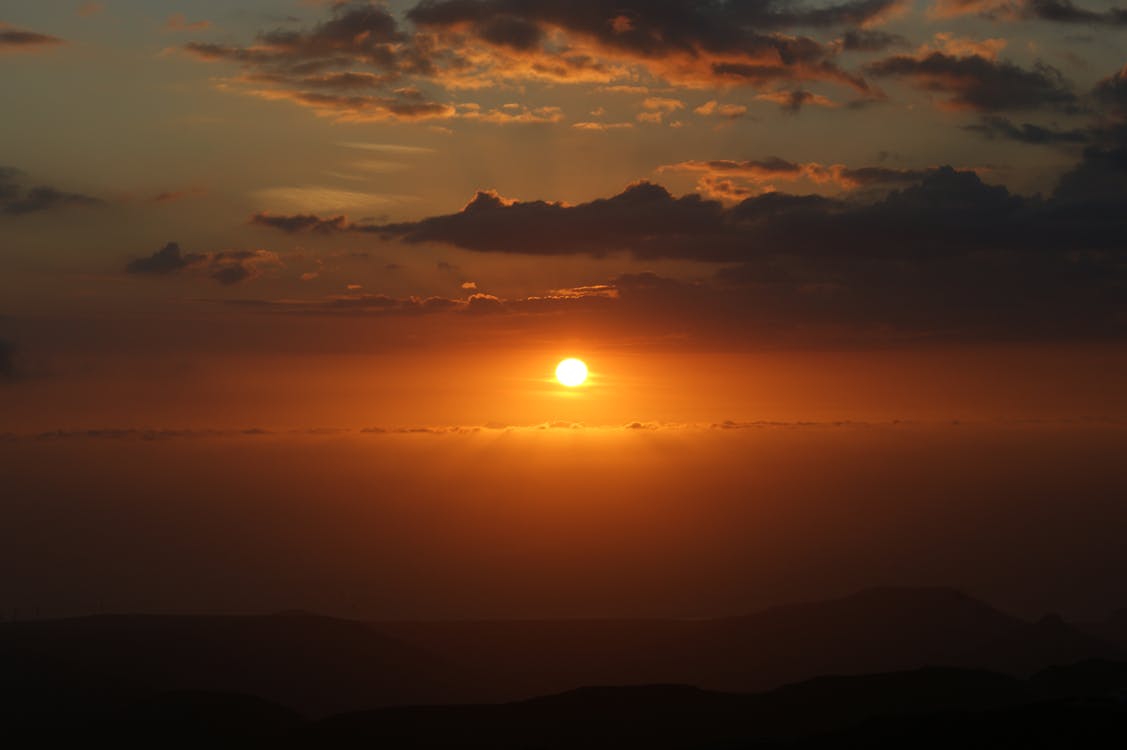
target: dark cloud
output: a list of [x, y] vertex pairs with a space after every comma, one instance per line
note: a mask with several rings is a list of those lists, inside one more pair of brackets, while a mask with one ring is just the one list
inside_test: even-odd
[[1019, 15], [1028, 19], [1036, 19], [1060, 23], [1067, 23], [1091, 25], [1127, 26], [1127, 10], [1120, 8], [1112, 8], [1104, 12], [1093, 11], [1078, 7], [1070, 0], [1024, 0], [1020, 5]]
[[1117, 128], [1100, 134], [1102, 143], [1085, 148], [1082, 160], [1078, 165], [1063, 176], [1054, 193], [1054, 202], [1066, 204], [1078, 218], [1088, 221], [1090, 232], [1120, 232], [1119, 249], [1123, 248], [1122, 237], [1126, 236], [1122, 212], [1127, 211], [1127, 125], [1121, 125]]
[[797, 114], [805, 105], [809, 104], [827, 107], [837, 107], [836, 103], [825, 97], [803, 89], [797, 89], [788, 91], [778, 91], [760, 95], [755, 98], [762, 100], [772, 101], [778, 104], [783, 111], [792, 114]]
[[261, 266], [272, 266], [281, 265], [278, 257], [272, 252], [261, 250], [250, 251], [228, 251], [212, 254], [207, 261], [207, 273], [209, 277], [225, 285], [232, 285], [256, 278], [261, 274]]
[[296, 75], [306, 75], [343, 66], [355, 61], [362, 61], [382, 70], [394, 71], [407, 67], [400, 46], [407, 40], [393, 16], [382, 6], [363, 3], [345, 3], [334, 6], [331, 18], [304, 31], [274, 30], [260, 33], [256, 44], [247, 48], [211, 43], [191, 42], [184, 47], [204, 59], [225, 59], [243, 63], [268, 66], [279, 73], [283, 71]]
[[[574, 205], [541, 201], [509, 201], [492, 192], [479, 192], [462, 211], [412, 222], [378, 225], [345, 225], [344, 231], [368, 233], [409, 243], [440, 243], [474, 251], [536, 255], [632, 253], [639, 258], [669, 257], [724, 262], [762, 253], [782, 252], [823, 255], [841, 252], [844, 245], [852, 255], [880, 256], [913, 253], [961, 254], [984, 248], [1039, 248], [1112, 249], [1119, 245], [1111, 226], [1127, 228], [1127, 217], [1107, 216], [1099, 227], [1080, 221], [1055, 201], [1012, 194], [1004, 187], [985, 184], [976, 173], [946, 167], [919, 171], [872, 168], [828, 170], [863, 185], [897, 181], [913, 183], [874, 202], [856, 202], [828, 197], [771, 192], [750, 197], [731, 207], [695, 194], [675, 198], [662, 186], [646, 182], [634, 184], [617, 196]], [[702, 162], [716, 170], [767, 170], [770, 175], [811, 168], [777, 159], [760, 162]], [[1122, 202], [1126, 196], [1111, 192], [1105, 198]]]
[[873, 52], [880, 52], [893, 47], [908, 46], [908, 40], [900, 35], [879, 30], [859, 28], [847, 30], [841, 39], [842, 49], [846, 51]]
[[[903, 0], [852, 0], [822, 7], [765, 0], [720, 3], [709, 0], [663, 0], [659, 2], [595, 0], [443, 0], [422, 2], [407, 12], [408, 26], [403, 26], [381, 5], [358, 2], [333, 4], [329, 19], [304, 30], [277, 30], [260, 32], [255, 43], [246, 46], [196, 41], [183, 47], [199, 59], [240, 64], [245, 73], [233, 81], [253, 96], [294, 102], [327, 116], [354, 121], [466, 118], [498, 123], [532, 121], [528, 118], [484, 117], [472, 107], [454, 107], [419, 88], [476, 89], [497, 84], [533, 81], [605, 84], [635, 81], [640, 74], [654, 75], [676, 85], [740, 84], [760, 87], [784, 82], [827, 81], [870, 93], [864, 79], [839, 67], [833, 59], [846, 43], [854, 48], [880, 49], [899, 40], [896, 36], [859, 28], [903, 7]], [[788, 30], [808, 28], [848, 28], [844, 41], [826, 44]]]
[[1094, 226], [1107, 226], [1109, 231], [1114, 231], [1114, 218], [1117, 211], [1127, 210], [1127, 67], [1102, 80], [1095, 86], [1094, 97], [1105, 109], [1105, 117], [1090, 130], [1092, 143], [1084, 151], [1081, 161], [1071, 170], [1063, 176], [1054, 193], [1054, 199], [1072, 206], [1074, 211], [1083, 211]]
[[1039, 20], [1065, 24], [1082, 24], [1092, 26], [1127, 26], [1127, 10], [1115, 6], [1105, 11], [1094, 11], [1078, 7], [1070, 0], [937, 0], [932, 9], [932, 15], [943, 19], [972, 14], [995, 21]]
[[1094, 95], [1099, 102], [1116, 114], [1127, 117], [1127, 65], [1123, 69], [1098, 82], [1094, 90]]
[[[1049, 222], [1050, 214], [1039, 201], [1011, 194], [1003, 187], [986, 185], [976, 174], [947, 167], [915, 173], [881, 168], [829, 170], [833, 173], [872, 184], [890, 180], [919, 182], [871, 203], [856, 203], [828, 197], [792, 195], [774, 192], [754, 196], [730, 207], [694, 194], [674, 198], [662, 185], [640, 182], [613, 197], [570, 206], [542, 201], [509, 201], [492, 192], [480, 192], [461, 212], [410, 222], [380, 225], [348, 225], [348, 231], [369, 233], [409, 243], [442, 243], [473, 251], [551, 255], [562, 254], [602, 255], [625, 250], [641, 258], [671, 257], [722, 262], [760, 253], [787, 252], [820, 255], [836, 253], [845, 243], [853, 255], [883, 255], [902, 252], [904, 243], [945, 253], [967, 252], [1000, 243], [1008, 247], [1032, 240], [1045, 244], [1029, 231], [1036, 221]], [[810, 168], [781, 160], [713, 163], [714, 168], [751, 169], [759, 165], [775, 174]]]
[[440, 242], [479, 251], [539, 254], [563, 254], [586, 253], [597, 255], [628, 248], [641, 235], [681, 236], [695, 232], [708, 235], [723, 218], [723, 207], [718, 203], [704, 200], [695, 195], [674, 198], [661, 186], [640, 182], [617, 196], [571, 207], [543, 201], [521, 202], [508, 201], [493, 192], [479, 192], [462, 211], [456, 214], [428, 218], [418, 222], [382, 225], [348, 225], [348, 231], [373, 233], [410, 242]]
[[624, 275], [605, 283], [518, 300], [486, 298], [457, 307], [506, 314], [568, 313], [597, 316], [590, 323], [675, 336], [743, 340], [777, 336], [820, 336], [840, 341], [875, 337], [1101, 337], [1127, 334], [1127, 246], [1127, 137], [1110, 132], [1099, 146], [1091, 146], [1049, 197], [1023, 196], [984, 182], [976, 173], [946, 167], [913, 171], [876, 167], [853, 169], [794, 163], [783, 160], [702, 163], [715, 172], [784, 175], [822, 173], [863, 186], [885, 185], [883, 194], [837, 197], [766, 192], [729, 205], [694, 194], [676, 198], [660, 185], [639, 182], [613, 197], [571, 205], [541, 201], [512, 201], [484, 191], [457, 213], [397, 224], [348, 226], [345, 230], [413, 244], [437, 243], [477, 252], [553, 255], [629, 253], [639, 259], [676, 258], [722, 264], [713, 279], [692, 283], [645, 274]]
[[784, 95], [780, 105], [783, 110], [790, 113], [798, 113], [806, 102], [812, 100], [814, 95], [810, 92], [803, 90], [792, 90], [794, 91], [782, 92]]
[[871, 63], [865, 69], [874, 76], [904, 78], [920, 89], [949, 96], [944, 105], [950, 108], [988, 112], [1047, 108], [1072, 109], [1076, 108], [1077, 98], [1055, 68], [1039, 63], [1031, 70], [980, 55], [957, 56], [933, 50], [921, 56], [897, 55]]
[[1018, 2], [1013, 14], [1021, 18], [1045, 20], [1060, 24], [1083, 24], [1087, 26], [1127, 26], [1127, 10], [1120, 8], [1110, 8], [1105, 11], [1090, 10], [1076, 7], [1072, 0], [1023, 0]]
[[1091, 137], [1089, 131], [1084, 129], [1061, 130], [1048, 128], [1030, 123], [1023, 123], [1019, 125], [1004, 117], [992, 115], [982, 117], [978, 124], [963, 126], [966, 130], [978, 133], [990, 139], [1002, 139], [1037, 145], [1076, 144], [1087, 143]]
[[63, 40], [49, 35], [15, 28], [0, 22], [0, 52], [30, 50], [47, 46], [52, 46], [62, 44]]
[[521, 317], [521, 331], [555, 330], [562, 320], [567, 327], [596, 327], [607, 336], [736, 346], [782, 342], [792, 345], [937, 340], [1083, 338], [1120, 337], [1127, 333], [1127, 323], [1122, 296], [1123, 272], [1104, 260], [1004, 253], [910, 258], [827, 257], [817, 261], [784, 254], [724, 267], [711, 279], [689, 282], [646, 273], [628, 274], [578, 290], [558, 290], [539, 296], [511, 299], [479, 295], [464, 300], [391, 298], [375, 295], [304, 302], [292, 300], [253, 303], [256, 309], [280, 314], [381, 317], [438, 314], [456, 316], [464, 325], [508, 327], [513, 316]]
[[132, 260], [126, 266], [125, 271], [132, 274], [169, 275], [187, 271], [200, 273], [225, 285], [232, 285], [259, 277], [263, 268], [281, 266], [280, 260], [276, 254], [265, 250], [235, 251], [201, 254], [183, 252], [177, 242], [170, 242], [150, 256]]
[[412, 21], [425, 26], [469, 25], [475, 28], [501, 20], [538, 25], [548, 24], [571, 31], [583, 31], [608, 42], [642, 50], [649, 54], [688, 49], [724, 50], [740, 46], [750, 29], [771, 30], [798, 28], [856, 26], [875, 21], [904, 7], [902, 0], [854, 0], [818, 7], [809, 4], [759, 0], [719, 3], [706, 0], [528, 0], [424, 0], [407, 14]]
[[287, 216], [259, 213], [252, 216], [251, 223], [257, 225], [280, 230], [287, 233], [296, 233], [310, 231], [322, 233], [326, 233], [347, 228], [348, 224], [346, 217], [340, 216], [323, 219], [314, 215], [293, 215]]
[[11, 215], [22, 215], [49, 211], [60, 208], [71, 207], [88, 207], [102, 205], [102, 200], [81, 194], [67, 192], [48, 186], [23, 187], [20, 183], [24, 175], [20, 170], [9, 167], [0, 167], [0, 213]]
[[884, 167], [861, 167], [840, 169], [839, 176], [846, 186], [867, 187], [881, 185], [912, 184], [920, 182], [934, 170], [904, 169]]
[[[433, 61], [399, 28], [396, 20], [383, 6], [365, 3], [337, 3], [329, 19], [305, 31], [277, 30], [261, 32], [255, 44], [247, 47], [193, 41], [183, 49], [202, 60], [240, 63], [248, 73], [238, 81], [248, 86], [247, 93], [264, 98], [291, 101], [323, 115], [350, 121], [411, 120], [454, 117], [454, 107], [434, 101], [415, 88], [403, 85], [405, 76], [433, 73]], [[380, 90], [378, 94], [357, 93], [367, 89]]]
[[205, 256], [197, 254], [184, 254], [178, 244], [174, 242], [170, 242], [150, 256], [133, 260], [126, 267], [127, 273], [146, 274], [170, 274], [192, 266], [204, 260]]

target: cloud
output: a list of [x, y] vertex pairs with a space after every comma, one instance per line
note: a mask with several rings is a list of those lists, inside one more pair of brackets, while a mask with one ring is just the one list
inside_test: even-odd
[[1066, 24], [1082, 24], [1092, 26], [1127, 26], [1127, 9], [1113, 7], [1101, 12], [1078, 7], [1070, 0], [937, 0], [928, 12], [931, 17], [946, 19], [967, 15], [976, 15], [990, 20], [1007, 22], [1037, 20]]
[[935, 51], [941, 52], [949, 56], [958, 57], [978, 56], [990, 60], [996, 60], [999, 53], [1007, 46], [1008, 40], [1001, 38], [976, 39], [958, 36], [949, 32], [939, 32], [934, 35], [932, 43], [921, 46], [917, 53], [917, 57], [924, 57]]
[[693, 109], [695, 113], [701, 116], [709, 117], [713, 116], [728, 119], [736, 119], [745, 115], [749, 109], [746, 106], [733, 104], [722, 104], [715, 100], [711, 100]]
[[[274, 30], [260, 33], [255, 45], [241, 46], [193, 41], [182, 48], [189, 54], [201, 60], [239, 63], [247, 73], [223, 85], [263, 99], [287, 101], [309, 108], [319, 115], [350, 122], [445, 119], [455, 116], [454, 106], [433, 100], [418, 89], [403, 83], [407, 76], [433, 73], [434, 65], [422, 50], [416, 49], [390, 13], [381, 6], [363, 3], [340, 3], [333, 6], [330, 18], [306, 30]], [[364, 88], [381, 89], [379, 94], [355, 93]]]
[[1023, 17], [1063, 23], [1071, 23], [1091, 25], [1127, 26], [1127, 9], [1114, 7], [1104, 12], [1092, 11], [1078, 7], [1069, 0], [1025, 0], [1021, 5]]
[[[767, 0], [723, 4], [696, 0], [534, 2], [530, 0], [423, 0], [408, 11], [403, 25], [382, 5], [360, 2], [333, 3], [327, 19], [304, 29], [262, 31], [251, 45], [191, 42], [182, 49], [200, 60], [238, 64], [244, 73], [221, 83], [222, 87], [267, 99], [293, 102], [323, 116], [351, 122], [469, 118], [495, 123], [556, 121], [527, 114], [515, 118], [500, 110], [485, 118], [448, 100], [438, 91], [464, 91], [531, 82], [589, 84], [605, 88], [638, 87], [639, 78], [648, 77], [687, 87], [744, 85], [761, 88], [805, 81], [823, 81], [870, 93], [866, 80], [839, 67], [834, 59], [846, 42], [853, 48], [881, 46], [894, 40], [868, 28], [907, 6], [903, 0], [851, 0], [821, 7], [794, 7]], [[843, 43], [826, 44], [791, 31], [806, 28], [849, 28]], [[647, 110], [652, 118], [670, 109]]]
[[[822, 196], [769, 193], [752, 196], [731, 207], [695, 194], [675, 198], [662, 186], [647, 182], [636, 183], [613, 197], [572, 205], [554, 202], [509, 200], [492, 191], [480, 191], [460, 212], [409, 222], [378, 225], [335, 222], [333, 231], [366, 233], [411, 244], [438, 243], [473, 251], [537, 255], [606, 254], [622, 251], [643, 258], [680, 258], [717, 261], [735, 260], [761, 252], [831, 253], [830, 248], [848, 242], [851, 252], [881, 255], [901, 251], [905, 242], [937, 252], [960, 253], [999, 243], [1012, 248], [1031, 241], [1044, 246], [1050, 241], [1036, 230], [1037, 222], [1061, 219], [1036, 200], [1011, 194], [1003, 187], [984, 184], [976, 174], [945, 167], [928, 170], [898, 170], [880, 167], [850, 169], [838, 165], [800, 164], [775, 158], [756, 162], [686, 162], [665, 168], [739, 177], [755, 181], [813, 179], [845, 186], [908, 183], [875, 202], [847, 202]], [[1077, 225], [1078, 234], [1107, 244], [1111, 238]]]
[[416, 316], [454, 312], [479, 312], [490, 303], [496, 303], [499, 310], [501, 301], [489, 295], [473, 294], [463, 300], [436, 296], [399, 298], [383, 294], [350, 293], [343, 295], [334, 295], [320, 299], [244, 300], [229, 301], [228, 304], [239, 307], [286, 314], [329, 316]]
[[840, 246], [820, 260], [779, 252], [721, 268], [714, 278], [688, 282], [647, 273], [621, 275], [601, 284], [513, 300], [478, 294], [464, 300], [397, 298], [374, 295], [318, 300], [251, 301], [238, 303], [256, 310], [299, 315], [385, 317], [453, 316], [440, 325], [491, 326], [493, 330], [510, 330], [518, 317], [523, 333], [557, 331], [560, 324], [599, 329], [604, 335], [632, 341], [677, 342], [742, 347], [784, 341], [791, 346], [989, 339], [1028, 340], [1122, 337], [1127, 334], [1124, 302], [1116, 290], [1125, 274], [1112, 263], [1039, 254], [989, 253], [878, 258], [856, 256]]
[[265, 250], [253, 250], [249, 251], [227, 251], [216, 253], [210, 256], [206, 271], [209, 277], [225, 285], [231, 285], [256, 278], [261, 275], [261, 268], [265, 266], [280, 266], [281, 262], [276, 254]]
[[1105, 130], [1094, 131], [1093, 135], [1097, 142], [1085, 148], [1081, 161], [1061, 178], [1053, 194], [1054, 201], [1067, 206], [1070, 213], [1091, 223], [1090, 231], [1123, 232], [1121, 212], [1127, 209], [1127, 123], [1120, 123]]
[[133, 260], [126, 267], [127, 273], [146, 274], [170, 274], [190, 267], [204, 260], [205, 256], [197, 254], [183, 254], [178, 243], [170, 242], [150, 256]]
[[212, 21], [204, 20], [193, 22], [189, 22], [184, 14], [177, 13], [170, 16], [165, 23], [164, 28], [171, 31], [199, 31], [209, 29], [212, 25]]
[[[583, 0], [543, 3], [530, 0], [449, 0], [419, 3], [407, 16], [422, 30], [458, 41], [461, 48], [481, 47], [487, 63], [480, 74], [532, 78], [533, 73], [556, 69], [557, 80], [584, 79], [584, 74], [593, 72], [629, 82], [633, 70], [679, 85], [693, 86], [744, 83], [752, 86], [779, 80], [831, 80], [856, 88], [864, 88], [864, 82], [837, 68], [831, 59], [834, 51], [808, 37], [784, 34], [781, 29], [845, 26], [873, 23], [904, 5], [898, 1], [864, 0], [815, 9], [783, 8], [772, 2], [717, 3], [675, 0], [660, 3], [635, 1]], [[536, 32], [525, 34], [519, 57], [506, 48], [514, 46], [490, 37], [488, 28], [502, 18]], [[591, 62], [578, 70], [569, 70], [567, 60]]]
[[927, 174], [927, 170], [900, 169], [884, 167], [850, 168], [844, 165], [827, 165], [816, 162], [798, 163], [775, 157], [759, 160], [735, 161], [730, 160], [688, 161], [660, 167], [657, 171], [694, 173], [699, 175], [698, 191], [704, 195], [727, 202], [740, 200], [776, 190], [776, 183], [804, 181], [822, 186], [830, 186], [843, 190], [885, 185], [918, 183]]
[[100, 199], [80, 194], [67, 192], [48, 186], [23, 187], [20, 183], [24, 174], [18, 169], [0, 166], [0, 213], [11, 215], [22, 215], [49, 211], [69, 207], [88, 207], [97, 206], [103, 203]]
[[1127, 64], [1123, 69], [1099, 81], [1095, 87], [1094, 92], [1095, 97], [1098, 101], [1109, 109], [1121, 116], [1127, 117]]
[[550, 123], [561, 122], [565, 117], [560, 107], [549, 106], [530, 108], [526, 106], [517, 104], [506, 104], [501, 107], [488, 110], [483, 110], [478, 104], [463, 104], [457, 108], [458, 116], [463, 119], [502, 125], [511, 124]]
[[578, 122], [571, 124], [573, 128], [580, 130], [598, 132], [604, 132], [613, 130], [634, 129], [634, 123], [626, 122], [610, 122], [612, 123], [589, 121]]
[[[684, 48], [720, 50], [739, 45], [751, 30], [856, 26], [878, 23], [905, 9], [905, 3], [895, 0], [851, 0], [817, 8], [805, 7], [762, 0], [736, 3], [712, 3], [695, 0], [668, 0], [658, 3], [635, 0], [573, 0], [569, 2], [540, 2], [536, 0], [424, 0], [408, 13], [410, 20], [427, 27], [456, 27], [481, 36], [495, 33], [498, 43], [529, 50], [543, 39], [543, 32], [548, 26], [589, 35], [607, 44], [652, 55]], [[503, 19], [507, 22], [504, 29], [519, 31], [519, 40], [512, 34], [496, 33], [492, 25]]]
[[11, 52], [30, 51], [46, 47], [59, 45], [65, 43], [62, 39], [52, 36], [36, 32], [18, 29], [0, 21], [0, 53]]
[[[676, 196], [657, 183], [639, 182], [612, 196], [571, 204], [546, 200], [511, 200], [494, 191], [481, 190], [460, 210], [408, 222], [356, 224], [344, 216], [308, 217], [292, 223], [293, 231], [329, 231], [412, 245], [435, 244], [481, 253], [557, 256], [626, 254], [640, 261], [671, 259], [715, 263], [715, 275], [691, 283], [639, 273], [522, 299], [479, 298], [472, 307], [495, 314], [537, 316], [541, 311], [586, 316], [581, 324], [644, 335], [749, 340], [791, 335], [842, 342], [877, 337], [993, 337], [1022, 338], [1122, 336], [1127, 333], [1127, 247], [1127, 122], [1111, 116], [1087, 131], [1087, 149], [1048, 195], [1025, 196], [985, 181], [977, 172], [949, 167], [905, 168], [845, 165], [783, 159], [686, 161], [660, 169], [699, 176], [700, 193]], [[1033, 142], [1079, 143], [1081, 133], [1040, 127], [986, 114], [978, 125], [994, 136]], [[1121, 96], [1122, 70], [1096, 86], [1110, 109]], [[816, 186], [825, 195], [777, 192], [784, 185]], [[379, 307], [370, 300], [337, 303], [337, 307]], [[469, 312], [471, 300], [456, 301], [449, 310]]]
[[435, 149], [427, 147], [423, 147], [400, 144], [370, 143], [372, 142], [343, 142], [338, 145], [346, 148], [384, 153], [394, 154], [402, 156], [411, 155], [425, 155], [435, 153]]
[[126, 273], [145, 275], [170, 275], [188, 271], [202, 274], [224, 285], [232, 285], [257, 278], [261, 275], [263, 268], [281, 266], [281, 260], [276, 254], [265, 250], [234, 251], [200, 254], [183, 252], [177, 242], [171, 242], [149, 256], [135, 259], [126, 264]]
[[318, 115], [342, 122], [420, 121], [450, 119], [457, 115], [457, 110], [452, 104], [436, 102], [427, 99], [414, 90], [404, 89], [397, 90], [389, 95], [351, 95], [335, 94], [285, 88], [289, 85], [302, 86], [303, 82], [278, 78], [269, 87], [248, 89], [245, 93], [258, 98], [274, 101], [286, 101], [308, 108]]
[[1029, 123], [1019, 125], [1004, 117], [991, 115], [981, 117], [979, 124], [964, 126], [965, 130], [978, 133], [990, 139], [1001, 139], [1036, 145], [1050, 145], [1087, 143], [1091, 138], [1089, 131], [1084, 129], [1056, 130]]
[[648, 97], [643, 100], [642, 105], [645, 110], [669, 113], [685, 108], [685, 103], [678, 99], [663, 97]]
[[256, 225], [280, 230], [291, 234], [311, 231], [319, 233], [329, 233], [335, 230], [343, 230], [348, 228], [347, 218], [343, 215], [324, 219], [312, 214], [283, 216], [266, 213], [258, 213], [251, 218], [250, 223]]
[[1076, 107], [1077, 98], [1055, 68], [1039, 62], [1031, 71], [1008, 62], [995, 60], [980, 53], [959, 56], [940, 51], [926, 51], [918, 55], [897, 55], [870, 63], [865, 69], [874, 76], [903, 78], [919, 89], [948, 96], [941, 106], [946, 109], [988, 112], [1053, 108], [1069, 110]]
[[777, 91], [760, 94], [754, 97], [758, 100], [767, 101], [778, 104], [783, 111], [793, 114], [797, 113], [807, 104], [828, 108], [836, 108], [840, 105], [824, 96], [800, 89], [787, 91]]
[[881, 52], [893, 47], [907, 46], [908, 42], [906, 38], [900, 35], [880, 30], [860, 28], [846, 30], [839, 43], [842, 50], [846, 51], [867, 52]]
[[[201, 428], [197, 429], [112, 427], [75, 430], [60, 429], [31, 433], [0, 433], [0, 441], [13, 442], [107, 441], [159, 441], [225, 439], [252, 439], [266, 437], [310, 438], [350, 436], [430, 436], [471, 435], [492, 432], [539, 432], [553, 430], [623, 431], [640, 429], [655, 430], [689, 430], [809, 427], [863, 427], [869, 424], [857, 422], [805, 422], [799, 423], [777, 422], [739, 423], [732, 421], [719, 425], [674, 423], [634, 422], [625, 424], [591, 425], [575, 422], [557, 421], [537, 424], [513, 424], [501, 422], [461, 425], [371, 426], [357, 429], [345, 427], [317, 427], [271, 430], [254, 427], [246, 428]], [[879, 425], [888, 427], [907, 424], [903, 422], [894, 422]]]

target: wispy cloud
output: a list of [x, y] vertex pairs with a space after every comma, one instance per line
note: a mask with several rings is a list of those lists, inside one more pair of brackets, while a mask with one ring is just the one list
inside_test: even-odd
[[23, 172], [15, 168], [0, 166], [0, 214], [21, 215], [40, 213], [68, 207], [92, 207], [102, 205], [103, 200], [87, 195], [64, 191], [51, 186], [35, 185], [29, 187], [22, 184], [25, 177]]
[[42, 48], [55, 46], [65, 43], [62, 39], [47, 34], [16, 28], [0, 21], [0, 53], [9, 52], [33, 51]]

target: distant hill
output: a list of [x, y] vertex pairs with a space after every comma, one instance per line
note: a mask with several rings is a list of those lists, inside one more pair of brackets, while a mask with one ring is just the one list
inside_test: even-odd
[[156, 695], [176, 691], [250, 695], [316, 717], [388, 706], [509, 702], [594, 685], [680, 684], [714, 691], [759, 692], [821, 675], [857, 675], [942, 667], [985, 669], [1016, 676], [1089, 658], [1117, 659], [1120, 648], [1053, 617], [1029, 623], [950, 589], [874, 589], [841, 599], [774, 608], [750, 616], [698, 621], [645, 620], [419, 623], [367, 623], [296, 613], [251, 617], [102, 616], [53, 621], [0, 624], [0, 722], [33, 726], [62, 717], [102, 716]]
[[1084, 632], [1107, 642], [1113, 643], [1127, 653], [1127, 609], [1121, 609], [1101, 623], [1085, 623], [1077, 626]]
[[458, 668], [412, 646], [376, 632], [364, 623], [300, 614], [251, 617], [98, 616], [55, 621], [0, 623], [0, 662], [6, 699], [0, 706], [0, 719], [11, 721], [37, 712], [41, 696], [49, 696], [52, 703], [74, 706], [76, 710], [101, 712], [153, 693], [182, 690], [245, 693], [289, 706], [313, 716], [383, 705], [451, 700], [458, 697], [456, 686], [468, 681]]
[[749, 616], [697, 621], [555, 621], [374, 624], [375, 630], [491, 677], [488, 684], [500, 692], [491, 698], [508, 699], [560, 691], [582, 685], [676, 683], [729, 691], [763, 690], [818, 675], [886, 672], [930, 666], [952, 666], [987, 669], [1023, 675], [1053, 664], [1068, 664], [1086, 658], [1119, 658], [1124, 650], [1051, 617], [1035, 624], [1008, 615], [950, 588], [879, 588], [835, 600], [777, 607]]

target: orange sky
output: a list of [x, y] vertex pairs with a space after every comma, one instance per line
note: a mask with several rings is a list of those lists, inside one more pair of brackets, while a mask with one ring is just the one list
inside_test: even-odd
[[[1120, 509], [1127, 378], [1127, 77], [1122, 9], [1109, 0], [1073, 5], [882, 0], [670, 0], [198, 1], [59, 2], [0, 9], [0, 548], [0, 568], [42, 570], [0, 585], [0, 604], [86, 612], [102, 597], [121, 608], [198, 611], [299, 607], [392, 616], [715, 614], [885, 582], [961, 584], [1004, 604], [1092, 609], [1127, 592], [1106, 572], [1126, 562], [1108, 545], [1125, 528]], [[588, 384], [568, 391], [551, 377], [557, 362], [573, 355], [591, 366]]]

